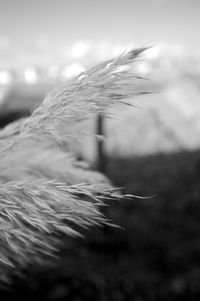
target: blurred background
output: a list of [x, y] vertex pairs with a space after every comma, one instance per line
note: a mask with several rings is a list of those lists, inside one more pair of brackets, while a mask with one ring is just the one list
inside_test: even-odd
[[[140, 89], [151, 91], [156, 93], [136, 97], [131, 101], [136, 107], [119, 107], [113, 108], [116, 120], [103, 120], [105, 139], [103, 147], [103, 163], [100, 167], [116, 186], [123, 187], [124, 192], [144, 196], [157, 195], [149, 199], [126, 200], [119, 204], [113, 204], [106, 210], [106, 214], [124, 229], [95, 229], [84, 234], [86, 239], [66, 242], [66, 249], [61, 252], [61, 258], [53, 269], [49, 268], [42, 270], [28, 270], [26, 279], [15, 279], [15, 286], [12, 291], [1, 291], [2, 298], [12, 299], [18, 295], [21, 299], [40, 300], [177, 300], [196, 300], [200, 293], [200, 183], [200, 36], [198, 32], [200, 25], [200, 2], [196, 0], [121, 0], [99, 1], [85, 0], [81, 1], [53, 0], [0, 0], [0, 123], [1, 129], [14, 120], [30, 115], [33, 110], [43, 99], [47, 92], [61, 81], [65, 81], [101, 61], [111, 58], [132, 48], [143, 46], [152, 46], [134, 67], [138, 75], [150, 79], [141, 83]], [[98, 146], [95, 138], [88, 138], [80, 145], [73, 145], [72, 150], [79, 156], [87, 160], [93, 168], [98, 165]], [[96, 118], [87, 125], [88, 133], [96, 133], [99, 125]]]

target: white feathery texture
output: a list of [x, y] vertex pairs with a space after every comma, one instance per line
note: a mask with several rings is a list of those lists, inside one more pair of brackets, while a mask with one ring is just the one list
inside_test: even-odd
[[109, 223], [99, 210], [105, 200], [122, 198], [118, 190], [112, 186], [109, 180], [99, 172], [90, 170], [77, 161], [70, 152], [66, 152], [65, 145], [74, 137], [79, 139], [82, 134], [77, 126], [80, 122], [97, 113], [105, 114], [105, 109], [115, 103], [122, 102], [128, 98], [143, 93], [135, 91], [135, 82], [142, 79], [125, 68], [135, 62], [146, 49], [142, 48], [133, 50], [114, 59], [98, 65], [72, 79], [54, 90], [33, 113], [31, 117], [10, 125], [0, 132], [0, 249], [0, 271], [13, 271], [34, 262], [41, 262], [43, 257], [49, 255], [55, 255], [60, 243], [59, 234], [64, 234], [72, 236], [79, 235], [79, 229]]

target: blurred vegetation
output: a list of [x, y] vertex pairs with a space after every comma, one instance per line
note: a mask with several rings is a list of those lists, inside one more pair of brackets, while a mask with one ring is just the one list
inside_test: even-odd
[[26, 273], [26, 277], [22, 280], [16, 279], [14, 288], [12, 292], [1, 291], [1, 300], [10, 300], [18, 297], [22, 300], [105, 300], [113, 301], [128, 300], [195, 300], [200, 296], [199, 280], [200, 276], [200, 206], [199, 198], [200, 194], [199, 182], [200, 174], [200, 153], [196, 151], [165, 155], [161, 154], [144, 157], [137, 157], [129, 159], [109, 158], [107, 170], [109, 176], [117, 186], [123, 186], [125, 192], [146, 196], [158, 194], [152, 198], [128, 200], [118, 203], [113, 203], [105, 212], [116, 224], [120, 225], [123, 229], [110, 228], [94, 229], [90, 232], [85, 232], [85, 239], [67, 240], [61, 252], [61, 259], [55, 262], [53, 267], [42, 270], [37, 270], [32, 266]]

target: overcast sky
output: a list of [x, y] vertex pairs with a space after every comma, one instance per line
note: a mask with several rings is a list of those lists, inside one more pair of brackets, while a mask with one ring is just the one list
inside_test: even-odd
[[191, 50], [198, 54], [200, 47], [200, 37], [199, 33], [200, 23], [200, 0], [98, 0], [70, 0], [0, 0], [0, 65], [9, 61], [12, 65], [17, 58], [21, 63], [30, 56], [41, 57], [45, 52], [47, 57], [52, 55], [63, 56], [64, 51], [80, 41], [93, 45], [107, 42], [126, 45], [130, 44], [141, 45], [146, 44], [165, 43], [177, 45]]

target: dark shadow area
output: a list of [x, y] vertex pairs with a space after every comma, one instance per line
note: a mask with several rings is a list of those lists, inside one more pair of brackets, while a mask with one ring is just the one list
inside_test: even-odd
[[197, 300], [200, 295], [200, 190], [199, 182], [200, 178], [200, 151], [164, 155], [157, 155], [139, 158], [121, 159], [109, 159], [107, 173], [116, 186], [124, 186], [124, 192], [145, 196], [156, 194], [156, 196], [146, 199], [134, 199], [110, 204], [105, 210], [110, 219], [123, 228], [95, 229], [85, 232], [85, 239], [72, 239], [66, 240], [60, 255], [53, 268], [46, 268], [38, 270], [32, 266], [26, 272], [23, 280], [15, 279], [12, 291], [1, 291], [1, 300], [28, 300], [107, 300], [111, 301], [132, 300]]
[[12, 111], [14, 112], [10, 112], [6, 114], [5, 113], [1, 114], [0, 112], [0, 128], [2, 128], [9, 124], [10, 123], [15, 121], [19, 119], [24, 117], [28, 117], [30, 115], [30, 111]]
[[23, 117], [29, 116], [37, 106], [41, 103], [49, 89], [53, 86], [49, 84], [37, 84], [33, 85], [21, 84], [16, 84], [9, 87], [3, 98], [3, 102], [0, 106], [0, 128], [2, 128], [8, 124]]

